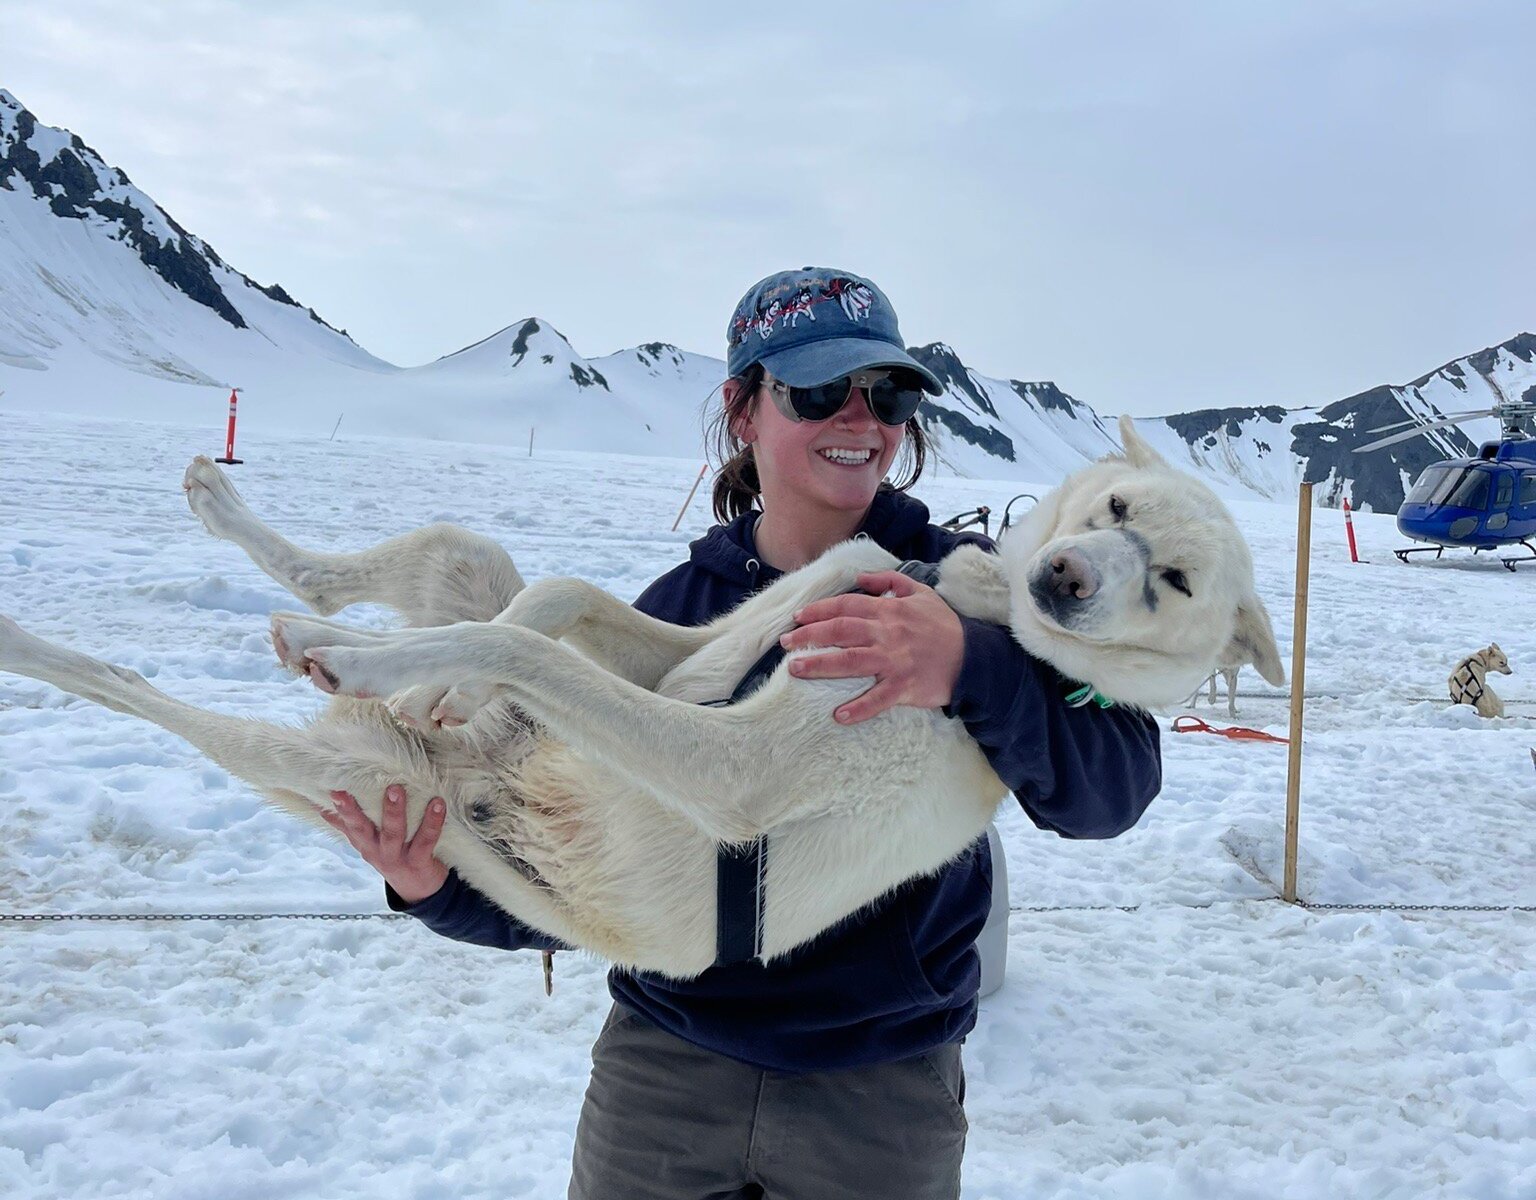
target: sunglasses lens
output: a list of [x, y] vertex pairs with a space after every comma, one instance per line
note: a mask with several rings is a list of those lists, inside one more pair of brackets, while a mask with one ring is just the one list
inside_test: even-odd
[[849, 395], [850, 381], [845, 377], [828, 383], [806, 388], [790, 388], [790, 398], [794, 411], [803, 420], [817, 422], [828, 419], [841, 410]]
[[871, 408], [876, 418], [884, 424], [894, 426], [903, 424], [917, 413], [923, 394], [921, 387], [901, 382], [894, 377], [888, 377], [871, 386], [869, 393]]

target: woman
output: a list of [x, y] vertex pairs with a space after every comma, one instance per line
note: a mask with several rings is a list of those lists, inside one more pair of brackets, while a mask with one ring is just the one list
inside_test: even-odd
[[[592, 1076], [577, 1131], [570, 1196], [584, 1199], [957, 1197], [966, 1129], [960, 1043], [975, 1023], [979, 969], [974, 945], [990, 904], [991, 862], [984, 838], [932, 877], [915, 880], [781, 960], [765, 964], [733, 950], [723, 930], [720, 962], [692, 981], [612, 972], [614, 1007], [594, 1048]], [[725, 461], [713, 493], [718, 524], [692, 545], [690, 558], [647, 587], [635, 607], [674, 624], [702, 624], [848, 537], [867, 536], [903, 560], [932, 564], [973, 535], [953, 535], [929, 523], [927, 508], [905, 493], [922, 470], [924, 442], [915, 414], [923, 391], [941, 392], [939, 380], [906, 353], [890, 303], [871, 282], [846, 272], [807, 268], [763, 279], [738, 304], [728, 332], [728, 373], [714, 434]], [[1068, 838], [1110, 838], [1133, 826], [1161, 785], [1157, 728], [1143, 713], [1066, 705], [1061, 677], [1026, 654], [1003, 628], [959, 617], [928, 587], [903, 573], [882, 572], [860, 577], [860, 592], [813, 603], [800, 613], [782, 648], [812, 644], [839, 649], [794, 661], [792, 670], [807, 677], [874, 677], [874, 686], [830, 715], [843, 723], [866, 720], [895, 705], [935, 708], [961, 720], [1036, 824]], [[334, 823], [386, 878], [389, 902], [445, 936], [505, 949], [557, 945], [496, 909], [431, 857], [443, 816], [435, 803], [412, 841], [404, 840], [403, 796], [395, 788], [380, 828], [345, 800]], [[897, 487], [881, 482], [904, 448], [912, 459]], [[721, 903], [726, 911], [729, 868], [723, 857]], [[775, 663], [760, 663], [737, 696]]]

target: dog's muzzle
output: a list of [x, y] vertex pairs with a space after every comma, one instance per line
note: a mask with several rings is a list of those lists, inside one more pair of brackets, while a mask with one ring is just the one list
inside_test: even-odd
[[1144, 539], [1129, 530], [1099, 530], [1054, 542], [1041, 549], [1029, 577], [1030, 597], [1038, 612], [1065, 630], [1089, 636], [1112, 600], [1125, 586], [1144, 580], [1151, 553]]

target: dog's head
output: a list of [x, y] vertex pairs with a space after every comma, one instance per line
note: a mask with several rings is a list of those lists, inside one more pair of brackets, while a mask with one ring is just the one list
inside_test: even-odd
[[1010, 592], [1010, 622], [1019, 641], [1032, 653], [1116, 701], [1146, 706], [1175, 703], [1199, 685], [1225, 659], [1239, 654], [1273, 685], [1285, 680], [1269, 617], [1255, 591], [1251, 555], [1228, 510], [1208, 487], [1169, 466], [1136, 432], [1129, 418], [1121, 417], [1120, 431], [1125, 450], [1074, 474], [1030, 512], [999, 548]]
[[1512, 670], [1504, 653], [1496, 643], [1491, 643], [1481, 654], [1487, 671], [1505, 674], [1512, 674]]

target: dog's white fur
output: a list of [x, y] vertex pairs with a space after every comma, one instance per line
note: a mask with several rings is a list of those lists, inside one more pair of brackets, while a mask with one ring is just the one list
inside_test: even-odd
[[1465, 704], [1473, 706], [1479, 715], [1486, 718], [1496, 718], [1505, 716], [1505, 709], [1502, 701], [1487, 682], [1487, 676], [1491, 671], [1507, 675], [1513, 673], [1506, 656], [1497, 643], [1493, 643], [1461, 660], [1448, 678], [1448, 691], [1453, 704]]
[[[394, 606], [414, 629], [380, 634], [293, 613], [273, 617], [274, 645], [285, 664], [341, 694], [311, 727], [296, 730], [201, 711], [163, 695], [136, 674], [44, 642], [0, 617], [0, 666], [175, 731], [286, 810], [321, 827], [332, 789], [350, 791], [377, 822], [386, 784], [405, 785], [412, 831], [433, 795], [449, 803], [437, 855], [517, 919], [623, 965], [687, 978], [714, 961], [716, 847], [769, 834], [762, 958], [778, 957], [911, 877], [933, 871], [979, 837], [1005, 789], [961, 724], [935, 711], [897, 708], [850, 728], [831, 721], [832, 709], [868, 688], [871, 680], [803, 680], [780, 668], [746, 701], [721, 709], [696, 702], [723, 698], [809, 601], [851, 590], [859, 573], [896, 566], [892, 555], [868, 541], [846, 542], [702, 628], [661, 623], [578, 579], [550, 579], [526, 587], [501, 547], [457, 528], [434, 525], [354, 555], [313, 554], [288, 543], [254, 517], [217, 466], [201, 457], [186, 472], [188, 502], [212, 533], [241, 545], [264, 570], [323, 615], [363, 599]], [[1229, 641], [1246, 641], [1280, 675], [1269, 619], [1254, 594], [1250, 556], [1228, 513], [1209, 489], [1170, 468], [1122, 421], [1126, 452], [1078, 472], [1034, 509], [994, 555], [964, 547], [942, 563], [938, 591], [958, 612], [1008, 625], [1026, 649], [1123, 704], [1173, 703], [1208, 674]], [[1175, 570], [1191, 596], [1168, 584]]]

